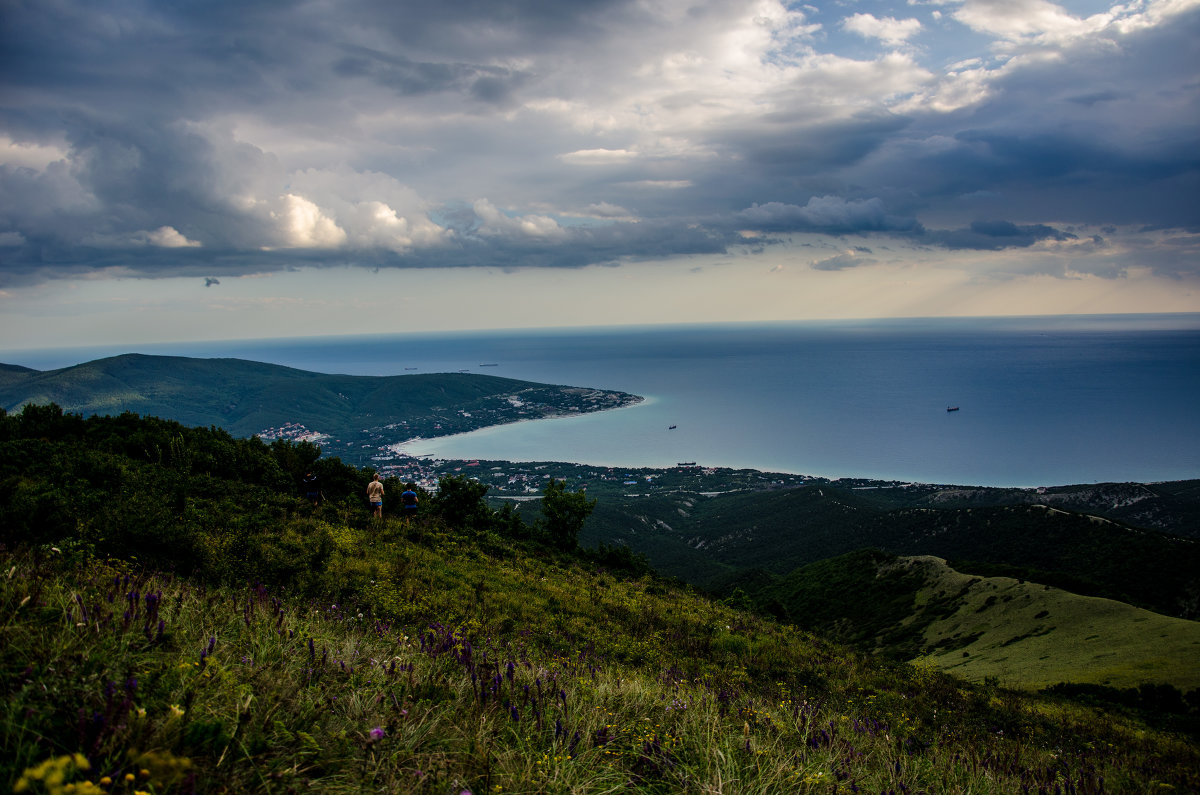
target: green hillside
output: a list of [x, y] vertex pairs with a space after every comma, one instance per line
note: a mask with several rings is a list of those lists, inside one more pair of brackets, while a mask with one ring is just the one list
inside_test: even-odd
[[1011, 687], [1037, 690], [1062, 682], [1126, 689], [1148, 684], [1169, 685], [1182, 691], [1200, 689], [1200, 623], [1161, 615], [1111, 600], [1082, 596], [1039, 583], [1004, 577], [983, 577], [954, 570], [942, 559], [930, 556], [904, 557], [866, 550], [812, 563], [780, 577], [763, 572], [745, 572], [732, 576], [717, 589], [729, 601], [776, 613], [806, 629], [864, 648], [911, 660], [920, 659], [974, 681], [995, 679]]
[[902, 565], [925, 569], [926, 584], [915, 596], [918, 608], [952, 592], [957, 598], [958, 610], [925, 626], [924, 642], [931, 651], [928, 659], [942, 669], [978, 681], [991, 677], [1009, 686], [1036, 689], [1062, 682], [1092, 684], [1124, 689], [1146, 684], [1168, 684], [1185, 691], [1200, 687], [1200, 623], [1161, 615], [1111, 600], [1083, 596], [1031, 582], [1002, 577], [980, 578], [954, 571], [937, 558], [909, 558]]
[[[1109, 520], [1044, 505], [943, 505], [929, 498], [930, 489], [848, 488], [825, 481], [794, 488], [709, 495], [681, 491], [628, 498], [617, 496], [602, 501], [583, 532], [588, 541], [624, 544], [648, 558], [655, 567], [702, 587], [714, 587], [739, 572], [756, 568], [781, 576], [796, 568], [865, 548], [874, 548], [900, 555], [932, 555], [950, 559], [954, 566], [979, 574], [1021, 577], [1086, 595], [1120, 600], [1165, 614], [1191, 618], [1200, 616], [1200, 541], [1128, 526]], [[901, 501], [918, 502], [917, 506], [895, 507]]]
[[0, 405], [11, 412], [26, 404], [52, 404], [87, 415], [129, 412], [172, 419], [188, 425], [221, 427], [238, 436], [248, 436], [293, 423], [322, 435], [325, 447], [349, 459], [359, 460], [364, 444], [372, 455], [381, 446], [410, 438], [440, 436], [506, 422], [604, 409], [635, 402], [641, 398], [618, 392], [548, 385], [491, 376], [458, 373], [422, 374], [382, 377], [331, 375], [236, 359], [203, 359], [128, 354], [46, 372], [10, 367], [0, 372]]
[[0, 785], [27, 792], [189, 792], [642, 793], [1101, 792], [1195, 791], [1200, 785], [1200, 755], [1187, 710], [1159, 714], [1016, 692], [994, 682], [973, 684], [925, 666], [888, 662], [720, 602], [649, 573], [624, 549], [578, 549], [573, 542], [591, 501], [569, 490], [546, 488], [547, 518], [535, 524], [485, 506], [483, 487], [461, 478], [444, 478], [437, 495], [423, 494], [416, 520], [395, 517], [396, 483], [388, 482], [383, 520], [371, 520], [361, 494], [369, 472], [323, 458], [326, 500], [315, 507], [300, 497], [294, 479], [312, 464], [312, 446], [237, 438], [223, 431], [131, 416], [87, 418], [35, 406], [0, 416], [0, 612]]

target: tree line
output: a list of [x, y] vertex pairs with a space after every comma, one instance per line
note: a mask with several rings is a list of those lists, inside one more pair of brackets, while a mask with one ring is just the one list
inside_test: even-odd
[[[328, 537], [339, 526], [362, 526], [373, 521], [366, 508], [365, 488], [376, 470], [352, 466], [335, 457], [323, 457], [320, 447], [309, 442], [235, 437], [219, 427], [189, 427], [177, 422], [132, 413], [87, 416], [65, 412], [58, 405], [28, 405], [15, 412], [0, 411], [0, 519], [4, 545], [42, 545], [90, 556], [120, 558], [151, 566], [224, 580], [267, 575], [283, 583], [302, 584], [329, 553]], [[544, 487], [541, 517], [527, 523], [509, 506], [494, 511], [483, 499], [489, 487], [462, 476], [444, 476], [433, 493], [421, 492], [419, 524], [479, 536], [493, 535], [570, 554], [587, 554], [613, 567], [646, 568], [646, 563], [624, 549], [578, 550], [578, 532], [597, 502], [556, 479]], [[310, 472], [317, 477], [323, 498], [316, 507], [304, 498], [304, 477]], [[385, 500], [397, 501], [404, 485], [394, 477], [385, 482]], [[390, 502], [385, 505], [385, 526], [398, 520], [389, 516]]]

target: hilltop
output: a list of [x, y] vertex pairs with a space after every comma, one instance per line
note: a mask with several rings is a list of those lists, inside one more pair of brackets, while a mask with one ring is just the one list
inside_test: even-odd
[[[1136, 608], [1120, 601], [1084, 596], [1029, 580], [962, 573], [935, 556], [898, 556], [871, 550], [862, 550], [800, 567], [780, 577], [761, 571], [740, 572], [716, 589], [730, 602], [784, 616], [802, 628], [878, 653], [910, 660], [920, 660], [974, 681], [996, 680], [1010, 687], [1037, 690], [1065, 682], [1119, 690], [1165, 684], [1184, 692], [1200, 688], [1200, 623]], [[846, 593], [857, 593], [858, 599], [846, 600]]]
[[45, 372], [9, 365], [0, 365], [0, 406], [11, 412], [27, 404], [56, 404], [65, 410], [86, 414], [119, 414], [126, 411], [176, 420], [187, 425], [218, 426], [236, 435], [290, 436], [319, 442], [327, 452], [364, 465], [389, 446], [412, 438], [441, 436], [504, 423], [595, 411], [636, 403], [641, 397], [615, 391], [545, 384], [485, 375], [457, 373], [356, 376], [322, 374], [271, 364], [229, 358], [213, 359], [126, 354]]
[[541, 494], [546, 514], [535, 523], [485, 505], [486, 487], [464, 478], [444, 477], [415, 520], [370, 519], [360, 493], [369, 473], [327, 458], [319, 462], [327, 499], [315, 507], [299, 496], [296, 480], [312, 464], [313, 446], [235, 438], [224, 431], [129, 415], [84, 417], [29, 406], [16, 415], [0, 414], [0, 519], [8, 532], [0, 556], [0, 684], [9, 695], [0, 706], [0, 780], [33, 791], [128, 792], [356, 792], [478, 793], [951, 792], [1129, 792], [1197, 790], [1200, 759], [1187, 701], [1176, 713], [1100, 705], [1060, 694], [1024, 695], [993, 682], [974, 685], [934, 670], [867, 655], [653, 574], [628, 548], [579, 548], [574, 541], [592, 502], [556, 481]]

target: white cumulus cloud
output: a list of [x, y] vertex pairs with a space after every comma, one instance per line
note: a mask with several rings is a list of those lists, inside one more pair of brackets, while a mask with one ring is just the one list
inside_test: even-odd
[[557, 239], [566, 237], [565, 231], [552, 217], [536, 214], [510, 216], [502, 211], [485, 198], [474, 201], [473, 208], [476, 215], [482, 222], [477, 231], [482, 236], [513, 237], [546, 239]]
[[325, 215], [315, 203], [301, 196], [294, 194], [286, 194], [282, 199], [283, 209], [272, 213], [272, 217], [277, 219], [285, 247], [304, 248], [333, 248], [345, 244], [347, 237], [346, 232], [332, 219]]
[[868, 38], [878, 39], [889, 45], [896, 45], [904, 43], [922, 29], [920, 21], [912, 18], [901, 20], [890, 17], [879, 18], [867, 13], [857, 13], [843, 21], [842, 28]]
[[198, 241], [191, 240], [171, 226], [163, 226], [145, 234], [146, 241], [153, 245], [165, 248], [176, 248], [199, 247], [203, 245]]

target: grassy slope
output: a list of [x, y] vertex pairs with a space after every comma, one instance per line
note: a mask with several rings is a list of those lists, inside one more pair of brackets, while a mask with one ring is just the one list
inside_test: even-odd
[[1112, 521], [1037, 505], [898, 508], [879, 491], [855, 491], [822, 484], [795, 489], [705, 497], [681, 493], [601, 504], [584, 533], [589, 540], [626, 543], [660, 569], [706, 588], [724, 582], [732, 571], [760, 568], [780, 576], [801, 566], [869, 547], [904, 555], [935, 555], [968, 564], [986, 574], [1009, 573], [1064, 587], [1083, 594], [1114, 598], [1171, 615], [1190, 616], [1189, 597], [1200, 592], [1200, 541], [1127, 527]]
[[1200, 624], [1139, 609], [1117, 601], [1076, 595], [1056, 588], [1005, 577], [980, 578], [954, 571], [941, 558], [904, 558], [911, 567], [922, 569], [928, 581], [916, 594], [916, 603], [923, 606], [940, 594], [958, 593], [958, 609], [951, 615], [934, 621], [925, 628], [924, 639], [929, 647], [950, 646], [928, 656], [940, 668], [975, 681], [994, 676], [1008, 686], [1037, 690], [1061, 682], [1100, 684], [1117, 688], [1135, 687], [1146, 682], [1171, 684], [1184, 691], [1200, 687]]
[[[0, 606], [10, 620], [1, 628], [0, 669], [9, 698], [1, 705], [0, 776], [9, 783], [48, 762], [76, 782], [131, 779], [144, 791], [360, 791], [551, 793], [649, 792], [656, 793], [904, 791], [1000, 793], [1070, 782], [1081, 791], [1138, 792], [1163, 783], [1185, 789], [1196, 785], [1196, 748], [1125, 718], [1055, 700], [1023, 698], [994, 688], [972, 688], [921, 667], [889, 666], [661, 583], [595, 572], [556, 555], [530, 555], [505, 544], [389, 522], [380, 527], [323, 526], [335, 541], [327, 581], [342, 584], [342, 594], [308, 602], [264, 587], [213, 588], [112, 562], [65, 566], [32, 558], [4, 556]], [[60, 755], [86, 753], [92, 769], [76, 772]]]
[[762, 571], [733, 575], [721, 586], [720, 593], [736, 598], [738, 589], [760, 607], [785, 615], [801, 626], [865, 648], [907, 659], [923, 659], [975, 682], [994, 677], [1007, 686], [1035, 690], [1062, 682], [1101, 685], [1121, 689], [1148, 683], [1171, 685], [1185, 691], [1200, 687], [1200, 623], [1165, 616], [1110, 600], [1076, 595], [1054, 587], [1006, 577], [983, 577], [957, 572], [942, 559], [930, 556], [901, 557], [865, 550], [810, 564], [779, 578]]
[[319, 431], [335, 435], [349, 435], [366, 428], [399, 422], [440, 410], [452, 413], [475, 406], [481, 400], [541, 385], [499, 377], [468, 374], [415, 374], [385, 377], [329, 375], [237, 359], [201, 359], [128, 354], [47, 372], [30, 371], [22, 378], [0, 379], [0, 403], [11, 410], [24, 403], [56, 403], [66, 410], [86, 414], [128, 411], [173, 419], [188, 425], [216, 425], [243, 437], [289, 421], [297, 421]]

